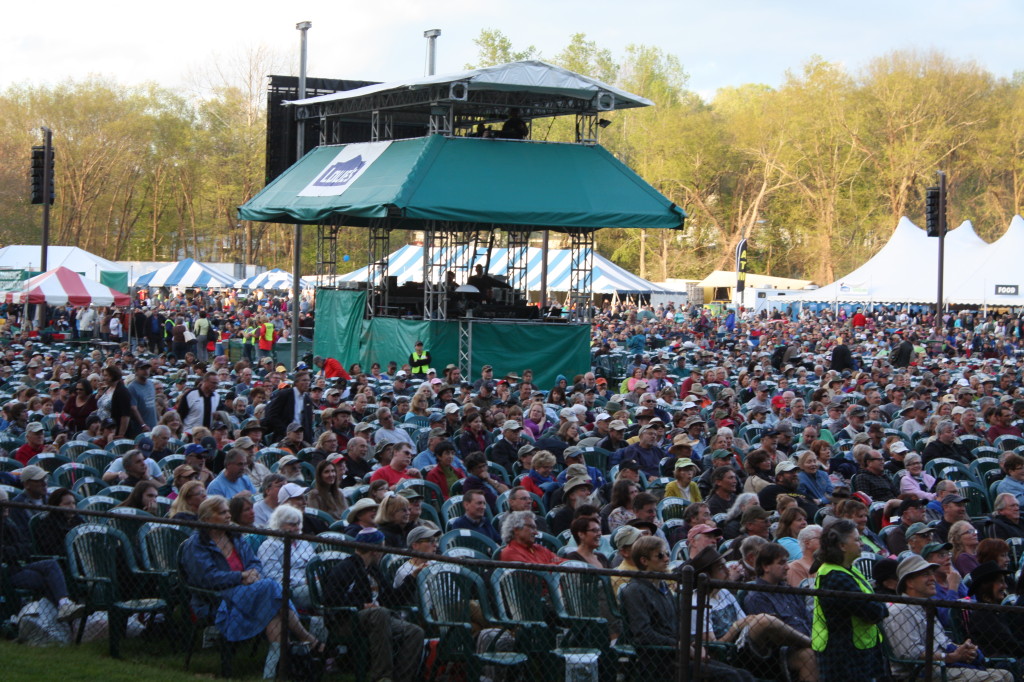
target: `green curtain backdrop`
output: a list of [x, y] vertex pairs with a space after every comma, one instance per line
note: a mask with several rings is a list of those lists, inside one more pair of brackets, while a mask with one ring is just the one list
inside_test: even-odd
[[129, 289], [128, 284], [128, 272], [104, 271], [100, 271], [100, 283], [122, 293], [128, 293]]
[[319, 289], [316, 293], [316, 322], [313, 347], [314, 354], [337, 359], [345, 368], [360, 360], [360, 336], [366, 304], [366, 291]]

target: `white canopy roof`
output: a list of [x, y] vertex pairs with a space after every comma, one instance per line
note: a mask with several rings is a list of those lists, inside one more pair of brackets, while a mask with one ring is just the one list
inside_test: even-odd
[[[937, 295], [937, 260], [938, 240], [929, 236], [904, 216], [900, 221], [886, 245], [870, 260], [837, 281], [816, 290], [786, 295], [786, 301], [858, 302], [869, 303], [934, 303]], [[945, 241], [945, 259], [943, 276], [944, 298], [948, 304], [963, 304], [1024, 305], [1024, 296], [995, 295], [995, 285], [1017, 285], [1019, 293], [1024, 294], [1024, 276], [1019, 275], [1015, 261], [1024, 247], [1024, 221], [1018, 216], [1013, 219], [1005, 235], [991, 246], [978, 237], [969, 220], [948, 232]]]
[[539, 60], [527, 60], [478, 69], [408, 80], [394, 81], [316, 97], [285, 102], [294, 105], [316, 104], [361, 97], [387, 91], [413, 90], [427, 86], [440, 85], [460, 82], [466, 84], [470, 90], [497, 90], [541, 93], [568, 96], [591, 101], [601, 92], [608, 92], [615, 96], [614, 109], [620, 109], [647, 106], [652, 106], [653, 102], [600, 81]]
[[[76, 272], [84, 273], [89, 277], [98, 280], [101, 272], [128, 272], [127, 268], [77, 247], [69, 246], [49, 246], [47, 250], [47, 268], [52, 269], [64, 267]], [[10, 245], [0, 249], [0, 268], [11, 269], [38, 270], [41, 264], [41, 247], [37, 245]]]

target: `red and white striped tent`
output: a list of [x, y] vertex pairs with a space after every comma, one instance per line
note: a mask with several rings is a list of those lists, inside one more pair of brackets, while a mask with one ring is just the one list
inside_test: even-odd
[[4, 296], [7, 303], [21, 304], [26, 303], [35, 304], [87, 306], [129, 306], [132, 299], [127, 295], [81, 275], [65, 267], [58, 267], [27, 280], [20, 291], [8, 292]]

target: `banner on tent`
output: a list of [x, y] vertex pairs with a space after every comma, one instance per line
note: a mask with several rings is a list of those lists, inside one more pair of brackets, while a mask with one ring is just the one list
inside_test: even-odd
[[27, 271], [20, 269], [14, 269], [12, 270], [0, 270], [0, 291], [14, 291], [22, 288], [22, 282], [28, 278]]
[[381, 142], [347, 144], [306, 187], [297, 196], [310, 197], [340, 196], [381, 156], [391, 143], [389, 140]]
[[839, 285], [839, 292], [842, 294], [852, 296], [860, 296], [867, 297], [869, 293], [868, 288], [863, 286], [857, 286], [849, 285], [842, 281]]
[[995, 295], [1006, 296], [1015, 296], [1019, 295], [1019, 285], [1003, 285], [995, 285]]

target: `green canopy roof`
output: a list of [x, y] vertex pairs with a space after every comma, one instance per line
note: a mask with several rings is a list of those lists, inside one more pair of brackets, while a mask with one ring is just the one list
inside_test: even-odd
[[336, 220], [348, 225], [366, 225], [373, 219], [392, 218], [400, 229], [420, 229], [424, 221], [450, 221], [449, 229], [475, 229], [480, 224], [566, 231], [593, 230], [608, 227], [643, 228], [681, 228], [685, 213], [600, 146], [527, 142], [498, 139], [433, 137], [321, 147], [312, 150], [238, 210], [241, 220], [312, 224]]

